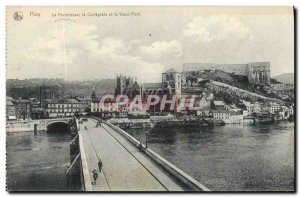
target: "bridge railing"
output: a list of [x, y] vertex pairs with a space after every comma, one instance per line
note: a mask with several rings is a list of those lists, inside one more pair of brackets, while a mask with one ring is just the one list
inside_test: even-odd
[[[177, 167], [149, 148], [145, 148], [145, 145], [120, 128], [106, 121], [102, 121], [103, 123], [112, 128], [118, 132], [133, 144], [138, 148], [141, 143], [144, 148], [143, 150], [146, 155], [152, 159], [168, 172], [171, 174], [183, 183], [189, 187], [196, 191], [210, 191], [210, 190], [199, 182], [183, 171]], [[93, 117], [94, 119], [99, 120], [100, 120], [100, 119]]]

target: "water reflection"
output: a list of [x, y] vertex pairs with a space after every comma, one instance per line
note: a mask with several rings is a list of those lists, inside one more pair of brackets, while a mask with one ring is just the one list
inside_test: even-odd
[[[7, 186], [9, 191], [69, 191], [68, 179], [65, 175], [66, 170], [68, 169], [70, 156], [69, 153], [69, 149], [70, 135], [66, 133], [53, 133], [39, 132], [36, 136], [31, 132], [20, 132], [18, 133], [11, 133], [7, 134]], [[71, 189], [74, 190], [80, 190], [80, 184]]]
[[[223, 127], [188, 129], [181, 128], [163, 129], [151, 131], [150, 138], [148, 141], [148, 146], [201, 182], [211, 189], [219, 191], [244, 191], [248, 190], [263, 191], [285, 191], [294, 189], [294, 123], [278, 123], [280, 124], [248, 126], [238, 125], [227, 125]], [[126, 131], [134, 137], [145, 143], [145, 130], [139, 129]]]

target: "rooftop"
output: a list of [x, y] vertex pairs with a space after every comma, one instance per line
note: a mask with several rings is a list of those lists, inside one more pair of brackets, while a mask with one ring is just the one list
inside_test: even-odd
[[161, 83], [144, 83], [143, 86], [145, 89], [154, 88], [161, 88]]
[[8, 96], [6, 96], [6, 100], [10, 101], [14, 101], [14, 99], [12, 97]]
[[30, 103], [32, 102], [28, 99], [19, 99], [14, 102], [18, 103]]
[[179, 73], [173, 68], [171, 68], [165, 72], [163, 73]]
[[221, 106], [225, 105], [223, 101], [214, 101], [214, 104], [217, 106]]
[[212, 113], [232, 113], [230, 111], [224, 110], [211, 110]]
[[6, 101], [6, 105], [9, 106], [13, 106], [14, 105], [11, 101], [7, 100]]
[[49, 98], [48, 103], [71, 103], [69, 104], [75, 103], [79, 103], [77, 100], [73, 99], [67, 99], [61, 98], [63, 99], [50, 99]]

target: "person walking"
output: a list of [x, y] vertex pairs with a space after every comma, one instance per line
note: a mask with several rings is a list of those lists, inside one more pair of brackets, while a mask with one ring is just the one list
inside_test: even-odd
[[99, 169], [100, 173], [101, 173], [103, 165], [102, 161], [103, 160], [99, 159], [98, 164]]
[[93, 173], [93, 177], [94, 181], [92, 183], [94, 186], [96, 183], [96, 181], [98, 177], [98, 174], [96, 169], [95, 169], [91, 172]]

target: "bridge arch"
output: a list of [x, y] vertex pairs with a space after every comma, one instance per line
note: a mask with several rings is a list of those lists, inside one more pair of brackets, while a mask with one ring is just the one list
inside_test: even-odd
[[57, 120], [49, 122], [46, 124], [47, 132], [56, 132], [60, 133], [69, 132], [70, 130], [69, 121], [67, 120]]

